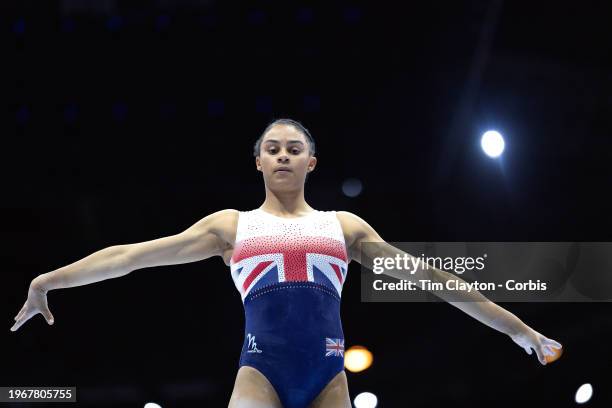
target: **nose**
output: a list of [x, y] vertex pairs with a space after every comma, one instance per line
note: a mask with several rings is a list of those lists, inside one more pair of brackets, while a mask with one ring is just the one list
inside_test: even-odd
[[289, 160], [288, 154], [284, 153], [282, 154], [281, 154], [277, 157], [277, 161], [280, 163], [287, 163]]

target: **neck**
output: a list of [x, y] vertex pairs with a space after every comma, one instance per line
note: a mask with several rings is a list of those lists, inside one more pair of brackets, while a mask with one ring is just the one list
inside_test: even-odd
[[302, 189], [291, 191], [273, 192], [266, 187], [266, 197], [260, 208], [271, 213], [280, 214], [286, 214], [297, 215], [301, 213], [308, 212], [314, 210], [306, 202], [304, 198], [304, 190]]

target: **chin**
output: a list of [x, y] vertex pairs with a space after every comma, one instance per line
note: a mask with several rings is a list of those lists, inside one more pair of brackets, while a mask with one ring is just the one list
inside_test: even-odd
[[276, 181], [267, 184], [269, 189], [272, 191], [277, 191], [281, 192], [292, 191], [300, 189], [301, 185], [295, 183], [295, 182], [291, 181], [287, 180], [289, 181]]

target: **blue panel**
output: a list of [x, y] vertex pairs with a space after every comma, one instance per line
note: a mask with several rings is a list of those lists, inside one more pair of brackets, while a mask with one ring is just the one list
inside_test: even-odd
[[276, 265], [275, 265], [259, 280], [251, 290], [254, 290], [258, 288], [276, 283], [278, 283], [278, 269]]
[[329, 287], [335, 291], [337, 291], [336, 290], [332, 282], [328, 279], [326, 275], [315, 266], [313, 264], [313, 273], [314, 281], [321, 284]]

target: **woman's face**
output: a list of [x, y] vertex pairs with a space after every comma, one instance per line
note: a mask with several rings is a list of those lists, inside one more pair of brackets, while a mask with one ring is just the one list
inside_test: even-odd
[[277, 189], [288, 190], [303, 188], [307, 172], [312, 171], [316, 164], [316, 158], [309, 155], [309, 146], [306, 137], [292, 125], [279, 124], [274, 126], [265, 134], [261, 144], [260, 155], [256, 160], [257, 169], [263, 173], [265, 183], [268, 187]]

